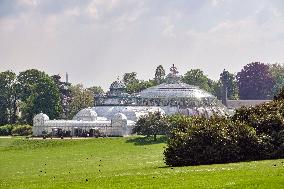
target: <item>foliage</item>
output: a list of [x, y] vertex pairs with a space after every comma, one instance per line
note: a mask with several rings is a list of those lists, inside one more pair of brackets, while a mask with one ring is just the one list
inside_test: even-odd
[[128, 89], [126, 89], [128, 93], [133, 94], [133, 93], [137, 93], [143, 90], [153, 86], [155, 85], [155, 82], [152, 80], [146, 81], [140, 80], [139, 82], [139, 80], [136, 82], [130, 83], [125, 87]]
[[269, 68], [269, 72], [272, 76], [272, 77], [275, 82], [275, 83], [272, 89], [272, 95], [274, 96], [278, 94], [284, 86], [284, 66], [281, 64], [275, 63], [277, 64], [268, 64]]
[[29, 125], [18, 125], [14, 126], [11, 132], [12, 135], [27, 136], [32, 134], [32, 127]]
[[165, 71], [162, 65], [160, 65], [156, 68], [155, 73], [155, 78], [154, 79], [157, 84], [161, 84], [164, 80], [165, 76]]
[[16, 114], [17, 108], [16, 104], [17, 102], [16, 83], [16, 75], [14, 72], [10, 71], [0, 72], [0, 125], [3, 125], [8, 123], [12, 124], [16, 122], [17, 115]]
[[227, 98], [231, 100], [235, 100], [239, 98], [239, 94], [238, 87], [236, 79], [236, 76], [233, 74], [228, 72], [228, 71], [225, 70], [221, 73], [220, 78], [222, 85], [222, 87], [226, 87], [227, 89]]
[[94, 86], [87, 89], [93, 93], [93, 95], [97, 95], [102, 94], [104, 93], [104, 89], [103, 91], [102, 87], [98, 86]]
[[282, 150], [284, 150], [284, 119], [283, 121], [284, 113], [284, 100], [275, 100], [264, 104], [253, 107], [246, 108], [244, 107], [238, 109], [232, 119], [241, 121], [249, 125], [255, 129], [258, 136], [265, 139], [268, 143], [270, 143], [272, 148], [274, 149], [276, 154]]
[[12, 134], [12, 130], [14, 126], [9, 124], [8, 125], [0, 126], [0, 136], [8, 136]]
[[274, 100], [284, 100], [284, 86], [279, 92], [278, 94], [274, 96]]
[[206, 75], [204, 75], [203, 71], [199, 69], [191, 69], [190, 71], [186, 72], [183, 78], [183, 82], [188, 83], [186, 84], [193, 85], [201, 87], [200, 88], [209, 92], [213, 92], [213, 89], [210, 87], [214, 85], [213, 81], [209, 79]]
[[194, 117], [190, 122], [186, 124], [181, 128], [178, 127], [173, 130], [168, 141], [168, 145], [164, 153], [165, 155], [165, 164], [172, 166], [176, 166], [195, 165], [206, 164], [221, 163], [261, 159], [267, 158], [272, 152], [272, 148], [270, 148], [270, 144], [258, 137], [254, 129], [247, 125], [237, 121], [233, 121], [224, 117], [212, 117], [209, 119], [202, 117]]
[[69, 106], [71, 99], [71, 91], [70, 89], [71, 83], [61, 81], [61, 77], [58, 75], [53, 75], [52, 77], [59, 91], [60, 97], [60, 103], [62, 108], [62, 112], [60, 116], [61, 119], [66, 119], [69, 111]]
[[29, 125], [15, 125], [7, 124], [9, 125], [0, 126], [0, 136], [2, 136], [17, 135], [24, 136], [31, 135], [32, 133], [32, 127]]
[[18, 88], [19, 96], [22, 101], [27, 101], [28, 98], [33, 94], [34, 90], [34, 86], [38, 83], [40, 79], [47, 76], [48, 75], [43, 72], [35, 69], [30, 69], [19, 73], [18, 77], [17, 75]]
[[72, 119], [74, 115], [82, 109], [86, 108], [91, 107], [94, 105], [94, 97], [93, 93], [89, 90], [84, 88], [83, 85], [79, 84], [79, 85], [72, 86], [70, 87], [71, 93], [71, 102], [70, 102], [68, 118], [71, 119]]
[[253, 100], [264, 99], [271, 99], [273, 95], [272, 94], [272, 90], [275, 82], [274, 81], [272, 76], [269, 72], [269, 66], [265, 64], [259, 62], [256, 62], [248, 64], [237, 74], [237, 79], [239, 90], [240, 95], [240, 99], [248, 100], [255, 99]]
[[154, 136], [154, 140], [156, 141], [157, 137], [157, 135], [166, 134], [168, 130], [167, 122], [166, 121], [164, 117], [160, 112], [156, 112], [152, 113], [151, 112], [148, 114], [140, 117], [136, 123], [134, 128], [133, 129], [133, 133], [135, 133], [149, 137], [152, 135]]
[[44, 75], [40, 78], [38, 78], [37, 83], [32, 86], [31, 91], [32, 89], [31, 94], [24, 102], [26, 103], [23, 109], [23, 118], [25, 119], [26, 123], [32, 124], [32, 120], [35, 115], [42, 112], [46, 114], [51, 118], [49, 119], [57, 119], [60, 115], [62, 111], [62, 109], [59, 91], [57, 87], [52, 78], [47, 75]]
[[140, 92], [141, 91], [147, 88], [154, 86], [156, 84], [154, 80], [145, 81], [137, 79], [137, 74], [136, 72], [132, 72], [130, 73], [125, 73], [123, 77], [123, 81], [126, 86], [126, 91], [131, 94]]
[[130, 73], [125, 73], [123, 76], [123, 81], [125, 84], [126, 85], [133, 83], [138, 82], [137, 75], [137, 73], [136, 72], [132, 72]]

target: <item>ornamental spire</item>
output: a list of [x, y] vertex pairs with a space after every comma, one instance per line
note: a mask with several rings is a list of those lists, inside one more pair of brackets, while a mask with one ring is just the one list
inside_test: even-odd
[[167, 76], [166, 79], [166, 83], [170, 84], [179, 83], [181, 82], [181, 76], [178, 75], [179, 71], [178, 73], [177, 69], [174, 64], [173, 64], [171, 68], [170, 67], [170, 72]]
[[180, 72], [177, 71], [177, 67], [175, 67], [174, 63], [171, 68], [170, 69], [170, 70], [173, 75], [176, 75]]

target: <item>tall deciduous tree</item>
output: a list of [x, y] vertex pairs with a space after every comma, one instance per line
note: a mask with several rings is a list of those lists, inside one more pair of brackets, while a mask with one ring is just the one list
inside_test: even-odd
[[269, 66], [263, 63], [257, 62], [252, 62], [254, 63], [247, 64], [237, 75], [237, 80], [239, 89], [240, 99], [252, 100], [253, 99], [259, 100], [262, 99], [271, 99], [273, 95], [272, 94], [272, 90], [275, 82], [272, 76], [269, 71]]
[[156, 69], [155, 74], [155, 78], [154, 79], [157, 84], [158, 84], [162, 83], [165, 77], [165, 71], [162, 65], [159, 65]]
[[83, 85], [79, 84], [78, 85], [72, 86], [70, 87], [71, 91], [71, 100], [69, 108], [69, 113], [68, 117], [71, 119], [77, 113], [82, 109], [86, 108], [91, 107], [94, 105], [94, 97], [93, 93], [89, 90], [84, 88]]
[[71, 101], [71, 91], [70, 89], [71, 83], [67, 82], [63, 82], [61, 81], [61, 77], [58, 75], [53, 75], [52, 77], [59, 91], [60, 95], [62, 109], [62, 113], [59, 118], [66, 119], [68, 114], [70, 101]]
[[18, 77], [17, 75], [17, 80], [19, 84], [18, 87], [19, 96], [22, 101], [25, 101], [31, 96], [33, 91], [33, 87], [38, 83], [40, 79], [48, 75], [43, 72], [35, 69], [30, 69], [19, 73]]
[[10, 71], [0, 72], [0, 125], [3, 125], [8, 123], [12, 124], [16, 122], [17, 101], [16, 84], [16, 75], [14, 72]]
[[133, 83], [138, 82], [137, 75], [137, 73], [136, 72], [132, 72], [130, 73], [125, 73], [123, 76], [123, 81], [125, 85], [127, 85]]
[[18, 83], [17, 85], [17, 89], [21, 103], [22, 115], [21, 121], [25, 123], [32, 123], [33, 116], [41, 112], [46, 113], [51, 119], [55, 119], [59, 118], [60, 112], [62, 111], [62, 107], [60, 103], [60, 97], [59, 90], [55, 83], [53, 79], [45, 73], [41, 71], [35, 69], [31, 69], [22, 72], [21, 71], [17, 78]]
[[51, 118], [49, 119], [55, 119], [59, 118], [60, 114], [62, 113], [62, 109], [60, 95], [58, 87], [57, 87], [52, 78], [47, 75], [42, 76], [44, 77], [38, 78], [37, 83], [32, 86], [31, 91], [31, 95], [24, 101], [25, 105], [23, 109], [23, 117], [26, 122], [30, 124], [32, 124], [32, 120], [35, 115], [41, 112], [45, 113], [46, 114]]
[[204, 75], [203, 71], [199, 69], [191, 69], [190, 71], [186, 72], [183, 78], [183, 81], [188, 84], [191, 85], [199, 86], [200, 88], [209, 92], [212, 92], [212, 90], [210, 86], [210, 82], [213, 82], [205, 75]]
[[229, 73], [228, 71], [224, 70], [220, 75], [220, 79], [222, 82], [222, 87], [226, 87], [227, 89], [227, 98], [233, 100], [235, 100], [239, 98], [238, 86], [237, 83], [235, 74]]

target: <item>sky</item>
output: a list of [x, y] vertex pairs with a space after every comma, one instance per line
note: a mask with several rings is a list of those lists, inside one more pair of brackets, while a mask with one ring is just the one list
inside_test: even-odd
[[239, 72], [244, 65], [252, 62], [275, 63], [284, 63], [284, 0], [278, 0], [0, 0], [0, 71], [12, 70], [18, 72], [33, 68], [44, 71], [51, 75], [59, 74], [65, 79], [65, 73], [69, 73], [69, 81], [75, 84], [81, 83], [85, 86], [102, 86], [105, 90], [119, 76], [127, 72], [137, 72], [139, 79], [147, 80], [154, 77], [155, 68], [162, 64], [168, 74], [171, 65], [175, 64], [181, 75], [191, 69], [200, 69], [212, 79], [218, 79], [221, 72], [225, 69], [233, 73]]

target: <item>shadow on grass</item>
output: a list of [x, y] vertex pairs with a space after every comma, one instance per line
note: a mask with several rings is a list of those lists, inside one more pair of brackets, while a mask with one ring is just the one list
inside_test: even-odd
[[157, 136], [157, 140], [155, 142], [154, 137], [150, 136], [152, 137], [141, 137], [143, 136], [139, 137], [133, 138], [127, 140], [126, 143], [134, 143], [134, 145], [150, 145], [155, 144], [166, 143], [167, 139], [167, 137], [165, 136]]

